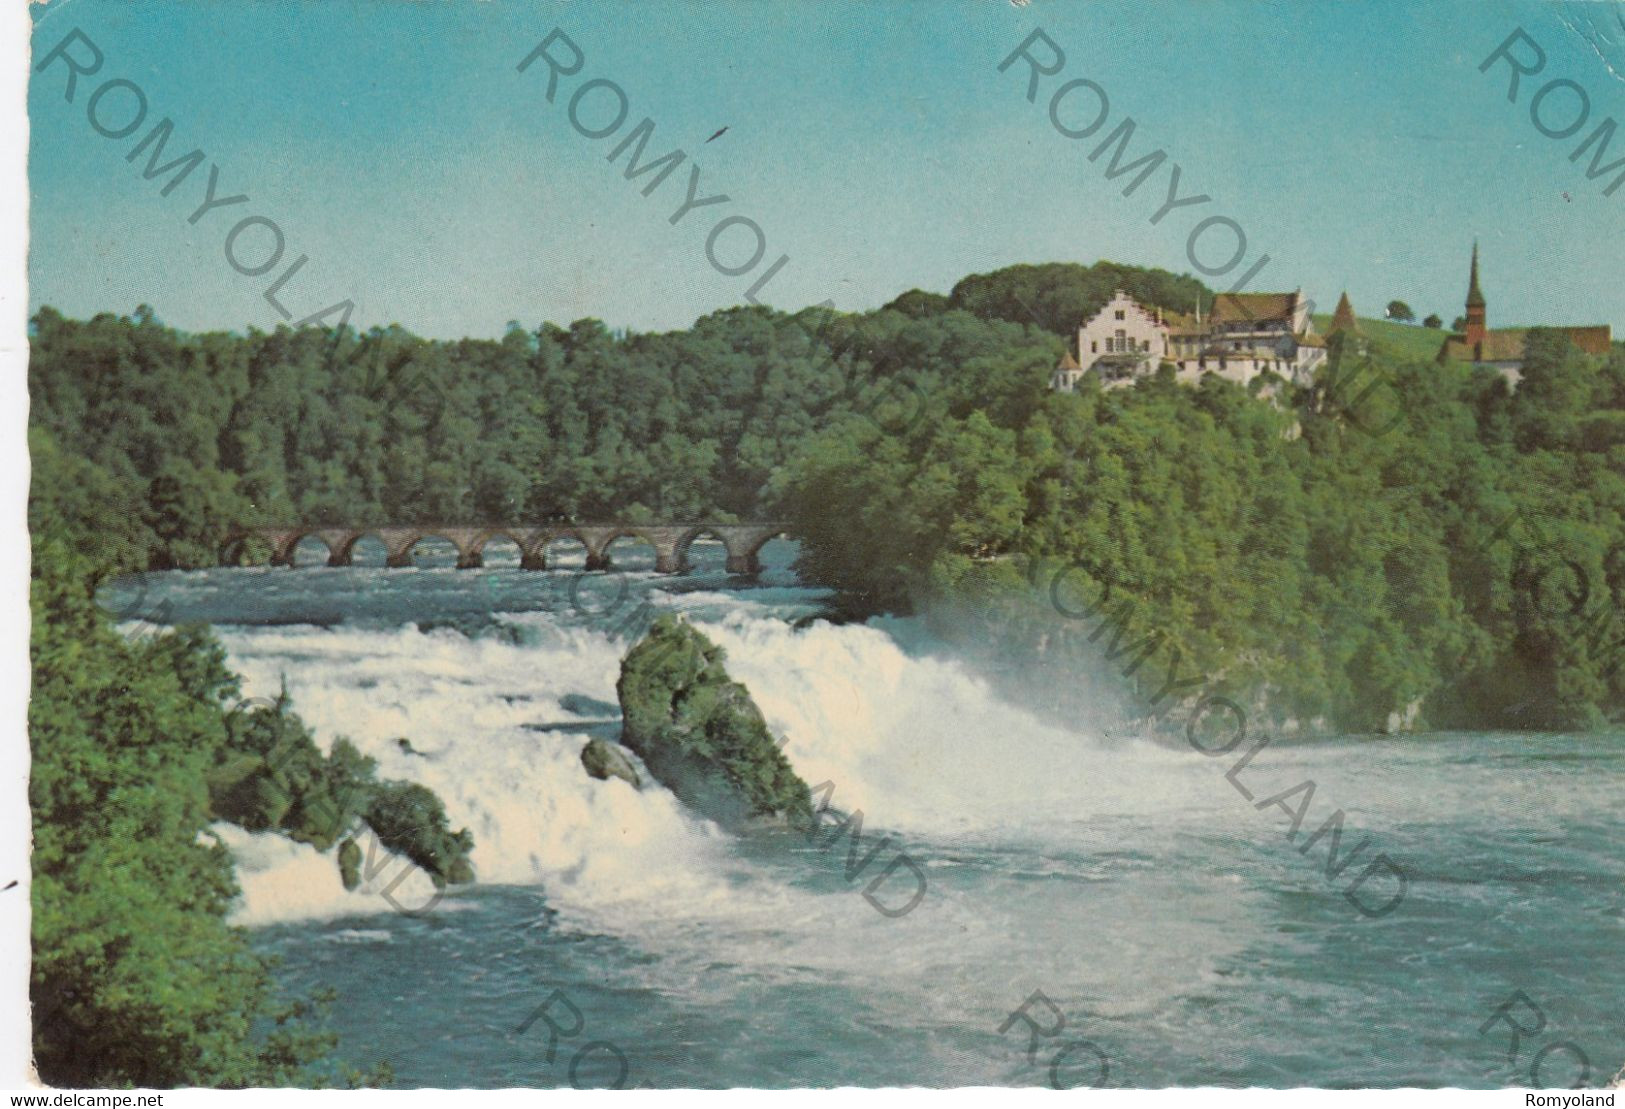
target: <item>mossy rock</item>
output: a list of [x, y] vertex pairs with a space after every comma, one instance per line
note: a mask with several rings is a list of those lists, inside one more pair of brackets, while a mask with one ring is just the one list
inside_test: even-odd
[[652, 775], [686, 803], [725, 825], [763, 818], [782, 818], [798, 823], [811, 820], [810, 792], [780, 751], [746, 687], [730, 678], [724, 666], [725, 652], [687, 623], [663, 614], [623, 660], [617, 689], [624, 720], [622, 743], [640, 756]]
[[417, 783], [386, 781], [375, 788], [364, 818], [384, 846], [406, 857], [427, 873], [438, 889], [456, 880], [450, 876], [473, 848], [473, 838], [466, 828], [454, 833], [450, 831], [442, 802], [431, 790]]
[[353, 839], [346, 839], [340, 846], [338, 852], [338, 863], [344, 888], [351, 892], [360, 886], [360, 871], [362, 860], [362, 851]]
[[617, 746], [599, 738], [593, 738], [582, 750], [580, 758], [589, 775], [596, 779], [605, 780], [611, 777], [619, 778], [640, 789], [641, 783], [635, 768]]
[[[473, 869], [466, 859], [474, 841], [467, 829], [452, 832], [440, 798], [425, 786], [408, 782], [375, 780], [376, 762], [344, 737], [337, 737], [325, 756], [308, 731], [281, 699], [274, 706], [228, 717], [228, 743], [207, 775], [211, 815], [253, 831], [274, 831], [325, 853], [339, 843], [338, 864], [346, 889], [358, 889], [362, 875], [361, 850], [354, 841], [360, 825], [371, 826], [382, 846], [406, 857], [427, 873], [437, 886], [473, 881]], [[421, 756], [404, 736], [395, 741], [404, 752]]]

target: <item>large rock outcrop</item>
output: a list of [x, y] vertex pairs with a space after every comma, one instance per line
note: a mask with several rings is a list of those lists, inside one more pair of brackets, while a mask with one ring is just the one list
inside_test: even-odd
[[657, 619], [646, 636], [623, 659], [617, 689], [624, 720], [622, 743], [639, 755], [652, 775], [688, 804], [724, 825], [737, 825], [753, 819], [782, 818], [800, 826], [812, 820], [810, 791], [784, 758], [744, 685], [731, 679], [724, 666], [724, 651], [687, 623], [665, 614]]

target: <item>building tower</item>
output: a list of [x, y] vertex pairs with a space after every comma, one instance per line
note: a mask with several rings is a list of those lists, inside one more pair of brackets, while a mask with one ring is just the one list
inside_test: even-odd
[[1346, 290], [1344, 290], [1338, 302], [1331, 322], [1327, 332], [1328, 337], [1333, 334], [1342, 331], [1354, 336], [1362, 333]]
[[1469, 347], [1476, 349], [1486, 336], [1486, 302], [1479, 285], [1478, 252], [1477, 244], [1475, 239], [1472, 256], [1470, 280], [1470, 285], [1466, 301], [1466, 322], [1464, 338]]

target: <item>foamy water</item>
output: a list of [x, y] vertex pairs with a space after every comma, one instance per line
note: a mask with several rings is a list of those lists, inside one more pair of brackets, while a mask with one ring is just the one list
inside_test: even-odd
[[[848, 840], [822, 852], [792, 833], [728, 834], [688, 810], [660, 785], [591, 780], [578, 757], [592, 735], [616, 735], [614, 685], [627, 643], [610, 636], [604, 618], [557, 602], [566, 572], [417, 570], [220, 571], [167, 577], [151, 589], [216, 624], [248, 696], [273, 696], [283, 684], [324, 747], [342, 733], [379, 763], [379, 776], [421, 782], [443, 798], [452, 825], [472, 830], [478, 884], [438, 894], [409, 862], [377, 856], [361, 890], [344, 892], [332, 854], [219, 825], [244, 889], [235, 917], [285, 960], [290, 988], [333, 984], [357, 1001], [337, 1017], [349, 1059], [390, 1058], [407, 1084], [570, 1084], [512, 1029], [553, 989], [563, 989], [649, 1085], [1048, 1082], [1047, 1060], [1028, 1063], [1021, 1036], [996, 1029], [1036, 989], [1112, 1058], [1110, 1084], [1513, 1082], [1501, 1055], [1470, 1034], [1525, 972], [1578, 987], [1622, 938], [1620, 824], [1606, 798], [1621, 769], [1620, 741], [1485, 736], [1272, 747], [1248, 771], [1254, 801], [1311, 778], [1317, 785], [1306, 833], [1334, 809], [1414, 875], [1405, 906], [1380, 920], [1364, 919], [1289, 838], [1281, 809], [1258, 810], [1224, 778], [1227, 762], [1106, 733], [1105, 719], [1041, 720], [920, 634], [896, 624], [794, 626], [819, 600], [782, 572], [741, 591], [716, 574], [683, 580], [632, 572], [617, 589], [691, 619], [727, 651], [729, 672], [748, 686], [796, 770], [843, 812], [862, 811], [861, 874], [847, 880]], [[1349, 1044], [1349, 1027], [1396, 1027], [1387, 1056]], [[909, 903], [919, 873], [924, 895], [900, 918], [880, 911]], [[908, 859], [877, 886], [868, 883], [900, 855]], [[1068, 1081], [1093, 1080], [1083, 1060]]]

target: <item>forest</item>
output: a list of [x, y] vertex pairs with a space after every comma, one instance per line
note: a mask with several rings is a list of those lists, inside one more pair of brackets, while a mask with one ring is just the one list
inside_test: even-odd
[[[803, 543], [803, 576], [841, 591], [846, 612], [961, 611], [963, 596], [1026, 590], [1038, 559], [1069, 566], [1068, 589], [1110, 592], [1195, 663], [1266, 705], [1271, 719], [1319, 722], [1326, 730], [1380, 730], [1396, 712], [1417, 727], [1590, 728], [1625, 713], [1620, 640], [1625, 637], [1625, 346], [1594, 359], [1537, 329], [1519, 388], [1489, 369], [1417, 361], [1373, 341], [1344, 351], [1307, 387], [1262, 377], [1246, 389], [1210, 377], [1197, 389], [1152, 379], [1130, 389], [1055, 396], [1045, 386], [1076, 325], [1121, 287], [1146, 303], [1185, 311], [1212, 294], [1191, 277], [1104, 262], [1021, 266], [965, 278], [947, 295], [911, 290], [878, 311], [726, 309], [673, 333], [613, 332], [596, 320], [509, 330], [501, 340], [425, 341], [399, 328], [184, 335], [162, 325], [149, 310], [72, 322], [45, 308], [33, 320], [32, 439], [36, 525], [67, 524], [103, 571], [212, 564], [234, 524], [790, 519]], [[1013, 651], [1075, 633], [1052, 605], [999, 631]]]
[[[127, 642], [91, 600], [96, 584], [125, 571], [213, 565], [230, 528], [252, 524], [788, 519], [801, 543], [801, 576], [836, 590], [845, 613], [918, 612], [945, 638], [1041, 673], [1063, 659], [1172, 652], [1274, 725], [1347, 732], [1437, 728], [1586, 730], [1625, 719], [1625, 344], [1589, 358], [1556, 333], [1534, 330], [1518, 388], [1490, 369], [1425, 361], [1345, 334], [1315, 382], [1177, 385], [1167, 373], [1122, 390], [1053, 394], [1046, 383], [1077, 325], [1122, 287], [1142, 302], [1186, 312], [1213, 294], [1192, 278], [1106, 262], [1021, 266], [965, 278], [947, 295], [911, 290], [877, 311], [726, 309], [670, 334], [613, 331], [598, 320], [510, 327], [501, 340], [428, 341], [399, 328], [184, 334], [164, 325], [149, 308], [77, 322], [43, 307], [31, 322], [30, 523], [35, 552], [33, 754], [36, 1051], [43, 1076], [58, 1084], [151, 1085], [379, 1080], [320, 1061], [330, 1045], [308, 1022], [314, 1001], [274, 999], [265, 970], [223, 918], [234, 891], [229, 855], [197, 837], [219, 815], [322, 843], [363, 817], [446, 881], [467, 880], [467, 835], [449, 830], [437, 799], [378, 782], [346, 744], [324, 761], [283, 701], [240, 720], [227, 707], [237, 687], [206, 629]], [[294, 736], [293, 770], [268, 755], [283, 735]], [[176, 980], [166, 968], [180, 950], [192, 972]]]

